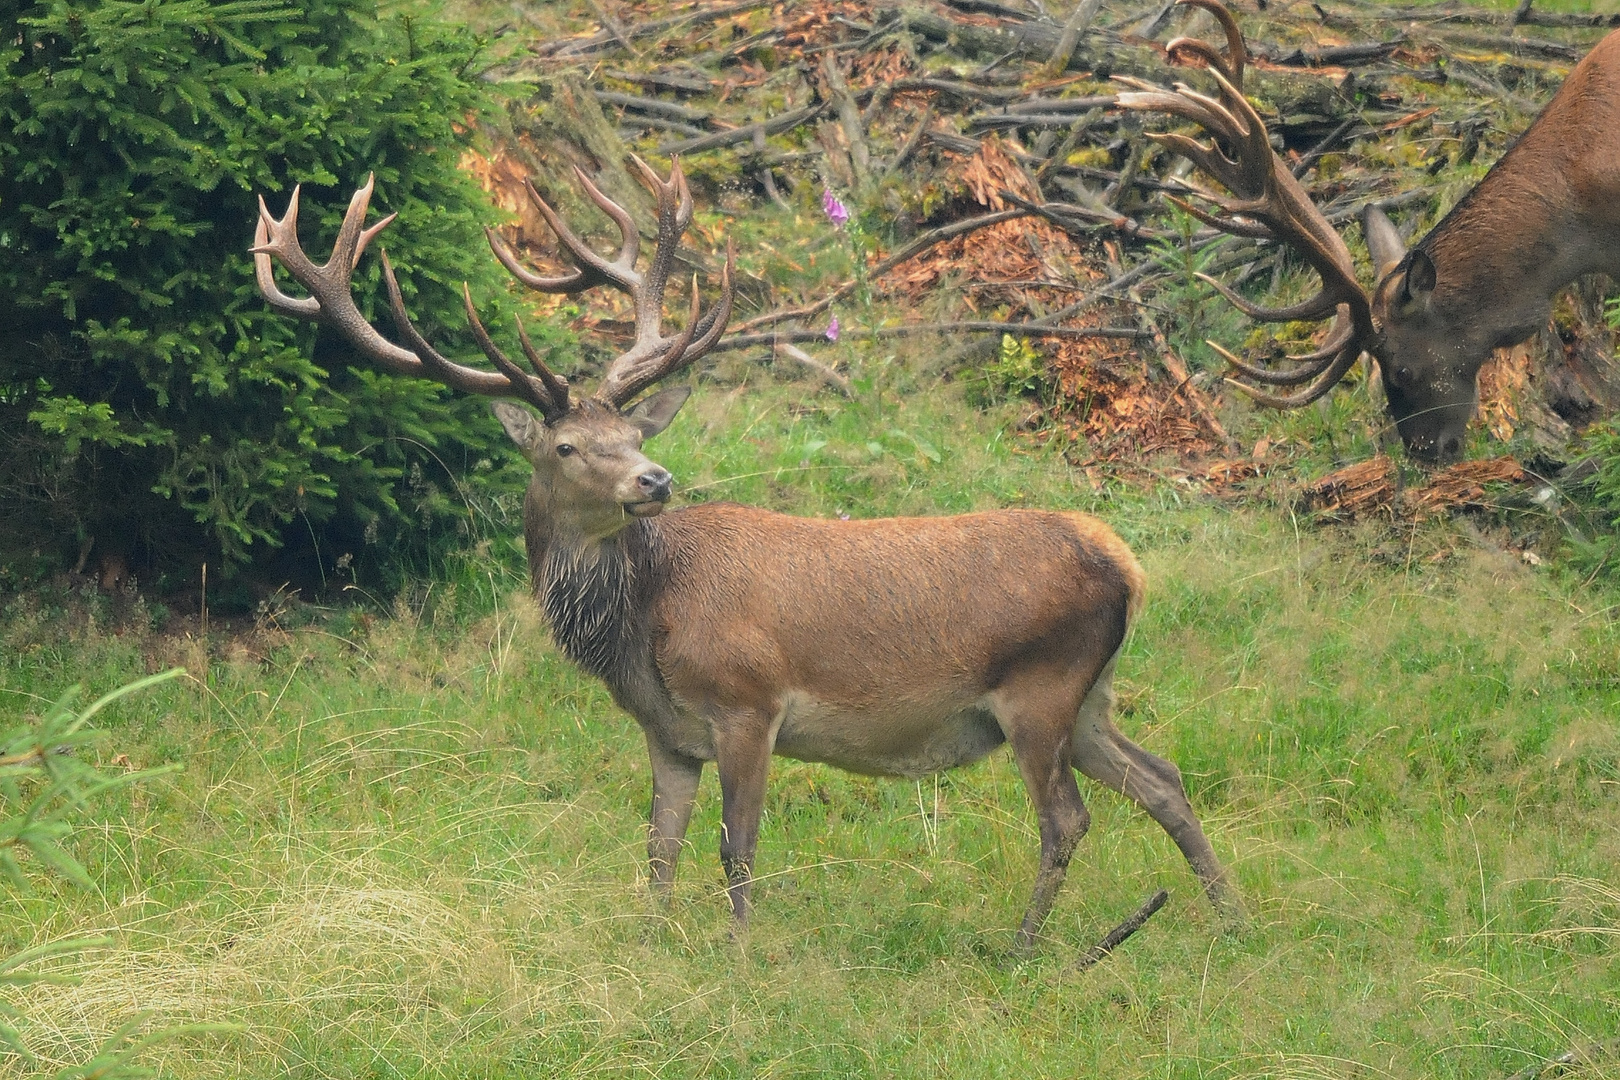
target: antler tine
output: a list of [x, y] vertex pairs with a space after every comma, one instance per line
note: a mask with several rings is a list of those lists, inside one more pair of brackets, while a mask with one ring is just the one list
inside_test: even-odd
[[[612, 362], [596, 396], [621, 407], [635, 393], [701, 355], [690, 348], [695, 334], [701, 341], [714, 324], [706, 320], [701, 325], [695, 310], [684, 332], [672, 338], [661, 336], [663, 298], [680, 238], [693, 216], [693, 202], [678, 160], [674, 160], [668, 180], [663, 180], [641, 158], [630, 156], [636, 172], [658, 198], [658, 233], [651, 261], [631, 292], [635, 311], [635, 341], [630, 349]], [[723, 297], [718, 306], [729, 319], [732, 258], [729, 252]]]
[[1250, 190], [1257, 192], [1267, 190], [1267, 181], [1275, 171], [1275, 155], [1270, 147], [1269, 134], [1263, 120], [1238, 87], [1219, 70], [1213, 70], [1211, 74], [1221, 88], [1223, 100], [1229, 107], [1240, 137], [1234, 146], [1237, 164], [1245, 172]]
[[[349, 284], [359, 253], [393, 218], [393, 214], [370, 228], [362, 228], [375, 178], [371, 178], [353, 194], [330, 258], [317, 267], [302, 250], [296, 232], [300, 188], [296, 187], [283, 218], [276, 220], [260, 197], [261, 215], [251, 253], [255, 256], [256, 279], [266, 300], [277, 310], [332, 326], [367, 359], [394, 373], [423, 378], [439, 372], [433, 361], [438, 359], [455, 371], [453, 385], [468, 392], [491, 396], [506, 396], [512, 393], [503, 375], [457, 366], [436, 355], [427, 359], [386, 339], [367, 321], [354, 304]], [[310, 294], [306, 299], [287, 296], [275, 285], [271, 260], [279, 261]]]
[[[506, 372], [490, 372], [456, 363], [443, 356], [421, 335], [410, 319], [392, 266], [385, 249], [380, 249], [380, 258], [385, 285], [397, 333], [412, 347], [408, 354], [414, 362], [413, 369], [400, 372], [412, 376], [433, 378], [459, 391], [490, 397], [516, 397], [532, 401], [531, 390], [527, 385], [514, 382]], [[482, 334], [482, 325], [474, 326], [475, 338]]]
[[1190, 137], [1174, 133], [1148, 133], [1149, 138], [1192, 161], [1197, 167], [1229, 188], [1234, 189], [1242, 183], [1242, 174], [1237, 164], [1228, 158], [1217, 148], [1204, 146]]
[[696, 338], [686, 350], [680, 361], [681, 365], [689, 364], [709, 352], [723, 334], [732, 312], [734, 300], [734, 275], [735, 247], [728, 238], [727, 249], [727, 260], [722, 270], [721, 296], [699, 324]]
[[1173, 56], [1179, 48], [1196, 47], [1196, 51], [1212, 66], [1223, 72], [1235, 86], [1241, 88], [1248, 57], [1246, 46], [1241, 30], [1231, 12], [1217, 0], [1178, 0], [1179, 5], [1198, 7], [1212, 14], [1221, 26], [1226, 37], [1228, 50], [1227, 57], [1222, 58], [1206, 43], [1198, 39], [1178, 38], [1168, 44], [1167, 53]]
[[[1225, 58], [1204, 41], [1192, 38], [1178, 37], [1166, 45], [1166, 56], [1169, 61], [1180, 66], [1205, 66], [1220, 71], [1230, 79], [1234, 72]], [[1186, 59], [1189, 55], [1200, 63], [1196, 64]]]
[[700, 318], [695, 278], [691, 313], [686, 328], [673, 339], [661, 339], [644, 348], [641, 343], [612, 363], [596, 396], [620, 408], [646, 388], [706, 354], [722, 335], [732, 313], [734, 297], [735, 248], [728, 242], [726, 263], [722, 271], [721, 295], [715, 304]]
[[[283, 218], [275, 219], [262, 198], [252, 251], [259, 290], [274, 309], [332, 326], [366, 358], [388, 371], [413, 377], [437, 379], [454, 389], [483, 396], [517, 398], [536, 406], [549, 420], [568, 412], [568, 381], [548, 370], [519, 326], [519, 335], [536, 376], [525, 373], [496, 347], [476, 313], [468, 286], [462, 288], [471, 331], [480, 346], [498, 370], [492, 372], [455, 363], [442, 355], [418, 332], [408, 315], [398, 281], [385, 249], [380, 252], [383, 279], [398, 335], [411, 347], [404, 348], [386, 339], [358, 312], [350, 288], [350, 278], [366, 246], [396, 217], [392, 213], [370, 227], [363, 227], [375, 178], [371, 178], [353, 194], [328, 262], [317, 267], [300, 248], [296, 231], [300, 189], [295, 187]], [[286, 295], [275, 283], [272, 260], [278, 260], [312, 295], [300, 298]]]
[[1363, 350], [1356, 342], [1351, 341], [1337, 356], [1331, 366], [1326, 369], [1315, 382], [1296, 395], [1275, 395], [1232, 379], [1225, 380], [1259, 404], [1281, 409], [1297, 408], [1311, 403], [1322, 397], [1338, 383], [1356, 362]]
[[369, 206], [369, 201], [374, 191], [375, 177], [374, 173], [368, 175], [367, 183], [353, 193], [327, 266], [343, 257], [350, 273], [357, 267], [360, 258], [369, 242], [397, 217], [397, 213], [387, 215], [377, 223], [369, 228], [362, 228]]
[[[319, 302], [313, 297], [292, 297], [281, 290], [274, 280], [272, 255], [282, 255], [283, 246], [271, 240], [271, 231], [284, 229], [296, 239], [296, 222], [300, 189], [296, 185], [286, 212], [280, 223], [271, 215], [262, 194], [259, 199], [260, 216], [256, 226], [254, 244], [250, 251], [254, 257], [256, 281], [262, 295], [272, 307], [284, 313], [308, 319], [319, 319], [321, 315]], [[298, 258], [303, 256], [294, 246]]]
[[574, 293], [589, 287], [585, 271], [576, 267], [561, 275], [547, 276], [537, 274], [522, 264], [495, 229], [485, 227], [486, 237], [497, 259], [513, 277], [536, 291], [552, 293]]
[[1184, 38], [1170, 43], [1171, 56], [1194, 56], [1207, 63], [1221, 95], [1217, 101], [1178, 83], [1174, 95], [1135, 80], [1123, 80], [1146, 91], [1117, 95], [1121, 107], [1162, 112], [1197, 122], [1225, 145], [1209, 146], [1175, 133], [1154, 136], [1223, 184], [1236, 198], [1214, 200], [1228, 216], [1222, 218], [1176, 199], [1177, 203], [1209, 225], [1236, 235], [1273, 239], [1292, 245], [1319, 275], [1322, 285], [1316, 296], [1297, 304], [1272, 309], [1254, 304], [1223, 284], [1201, 274], [1223, 297], [1254, 319], [1273, 322], [1335, 317], [1326, 342], [1317, 351], [1288, 359], [1303, 366], [1275, 371], [1244, 362], [1216, 347], [1239, 374], [1272, 385], [1310, 384], [1297, 395], [1276, 395], [1238, 383], [1257, 402], [1281, 408], [1295, 407], [1323, 396], [1349, 369], [1376, 338], [1368, 296], [1357, 279], [1347, 246], [1271, 148], [1265, 123], [1242, 93], [1242, 75], [1249, 55], [1234, 17], [1218, 0], [1178, 0], [1210, 12], [1220, 23], [1228, 40], [1226, 58], [1205, 42]]
[[566, 412], [568, 408], [570, 387], [567, 378], [551, 371], [534, 348], [523, 326], [521, 318], [513, 317], [521, 345], [527, 358], [549, 393], [562, 411]]
[[1335, 314], [1342, 302], [1325, 287], [1309, 299], [1287, 307], [1273, 308], [1255, 304], [1210, 275], [1198, 273], [1197, 277], [1217, 290], [1228, 302], [1253, 319], [1264, 322], [1286, 322], [1324, 319]]
[[644, 161], [632, 155], [630, 159], [658, 197], [658, 231], [652, 259], [644, 275], [640, 294], [636, 296], [638, 344], [657, 338], [659, 315], [668, 278], [680, 239], [692, 216], [692, 201], [677, 157], [674, 161], [668, 181], [660, 181], [655, 173]]
[[640, 233], [628, 212], [621, 206], [602, 192], [582, 169], [574, 165], [575, 176], [590, 198], [615, 222], [621, 233], [622, 240], [620, 253], [615, 261], [616, 265], [632, 270], [640, 249]]
[[1259, 382], [1271, 385], [1290, 386], [1306, 382], [1316, 377], [1332, 366], [1348, 342], [1347, 335], [1339, 334], [1332, 346], [1304, 356], [1288, 356], [1283, 359], [1303, 362], [1299, 367], [1281, 371], [1251, 365], [1217, 344], [1205, 341], [1238, 372]]
[[1175, 115], [1199, 124], [1218, 136], [1234, 144], [1240, 142], [1246, 134], [1238, 119], [1218, 100], [1196, 92], [1182, 83], [1177, 83], [1175, 92], [1157, 89], [1145, 92], [1117, 94], [1115, 100], [1120, 107], [1140, 111], [1155, 111]]
[[[581, 291], [602, 284], [609, 285], [633, 297], [642, 277], [633, 270], [633, 258], [639, 249], [639, 237], [633, 243], [627, 238], [636, 234], [632, 224], [618, 261], [610, 262], [594, 252], [543, 199], [530, 181], [525, 179], [524, 184], [530, 198], [578, 266], [578, 284], [565, 288], [535, 285], [545, 291], [572, 292]], [[538, 279], [559, 282], [572, 279], [571, 274], [558, 279]], [[631, 256], [631, 262], [622, 261], [627, 250]]]
[[[538, 408], [547, 419], [557, 419], [567, 411], [566, 395], [560, 403], [544, 380], [525, 373], [498, 348], [488, 334], [477, 314], [468, 285], [463, 282], [464, 304], [470, 327], [477, 342], [486, 355], [507, 378], [518, 396]], [[548, 370], [531, 351], [529, 358], [537, 371]]]
[[662, 196], [667, 189], [673, 191], [679, 196], [675, 223], [678, 229], [684, 230], [690, 223], [695, 208], [678, 155], [672, 157], [671, 173], [668, 182], [659, 179], [655, 171], [637, 155], [631, 154], [630, 159], [639, 172], [639, 177], [652, 193], [659, 196], [662, 204]]

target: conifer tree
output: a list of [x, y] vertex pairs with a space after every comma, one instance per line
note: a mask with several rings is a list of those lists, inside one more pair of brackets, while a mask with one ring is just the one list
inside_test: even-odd
[[[255, 291], [249, 254], [259, 192], [280, 212], [295, 182], [304, 184], [302, 229], [310, 252], [326, 250], [352, 189], [376, 172], [375, 208], [401, 218], [385, 237], [419, 324], [452, 347], [466, 341], [458, 291], [465, 278], [495, 318], [503, 280], [479, 233], [492, 211], [455, 164], [484, 97], [474, 76], [479, 45], [468, 32], [371, 0], [0, 0], [0, 482], [0, 546], [31, 550], [56, 566], [91, 548], [155, 570], [222, 559], [227, 571], [291, 545], [330, 568], [344, 553], [364, 564], [416, 555], [466, 524], [465, 484], [493, 483], [513, 461], [484, 403], [459, 399], [432, 383], [377, 375], [311, 326], [270, 313]], [[381, 303], [374, 258], [355, 277], [356, 294], [368, 309]]]

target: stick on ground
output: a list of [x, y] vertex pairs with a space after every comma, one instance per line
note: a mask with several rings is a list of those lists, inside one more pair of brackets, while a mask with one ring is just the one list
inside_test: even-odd
[[1146, 900], [1132, 915], [1117, 926], [1082, 956], [1077, 966], [1078, 970], [1084, 971], [1095, 965], [1136, 932], [1167, 902], [1168, 892], [1161, 888]]

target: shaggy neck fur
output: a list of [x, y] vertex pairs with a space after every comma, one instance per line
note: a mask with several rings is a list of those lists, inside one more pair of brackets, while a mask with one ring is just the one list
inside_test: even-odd
[[545, 537], [537, 547], [531, 535], [530, 556], [536, 591], [545, 611], [554, 639], [570, 659], [588, 672], [604, 680], [617, 697], [624, 688], [625, 682], [650, 656], [651, 643], [647, 625], [648, 608], [663, 579], [658, 531], [651, 522], [636, 520], [605, 540], [582, 543], [559, 543], [555, 537]]

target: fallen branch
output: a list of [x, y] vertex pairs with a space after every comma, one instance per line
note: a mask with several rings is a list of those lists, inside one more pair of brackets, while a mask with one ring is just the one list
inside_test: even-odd
[[[1144, 259], [1122, 275], [1083, 295], [1067, 306], [1031, 321], [1031, 326], [1056, 326], [1065, 320], [1076, 316], [1102, 301], [1115, 299], [1118, 290], [1137, 283], [1158, 266], [1152, 259]], [[971, 363], [981, 363], [994, 354], [995, 344], [994, 339], [985, 339], [955, 348], [945, 355], [939, 365], [941, 371], [950, 371]]]
[[1089, 112], [1094, 108], [1115, 106], [1116, 98], [1114, 94], [1102, 95], [1092, 95], [1069, 98], [1055, 98], [1038, 96], [1006, 104], [1004, 112], [1011, 113], [1054, 114], [1080, 114]]
[[[777, 188], [771, 166], [762, 162], [757, 174], [764, 190], [773, 203], [783, 210], [792, 210]], [[757, 156], [763, 159], [766, 149], [764, 124], [756, 124], [753, 128], [752, 143]]]
[[1518, 57], [1531, 57], [1573, 63], [1581, 58], [1583, 51], [1571, 45], [1526, 37], [1489, 35], [1464, 31], [1451, 31], [1442, 35], [1447, 43], [1469, 49], [1493, 52], [1503, 52]]
[[[887, 327], [844, 329], [839, 338], [864, 339], [883, 339], [927, 334], [984, 333], [1004, 334], [1016, 337], [1057, 337], [1077, 339], [1143, 339], [1152, 335], [1137, 327], [1100, 327], [1092, 328], [1045, 325], [1035, 322], [1007, 323], [991, 320], [970, 320], [949, 322], [914, 324]], [[735, 335], [721, 340], [709, 351], [720, 352], [763, 345], [778, 346], [827, 340], [826, 331], [810, 329], [773, 331]]]
[[655, 130], [697, 137], [705, 135], [705, 129], [681, 121], [654, 115], [635, 113], [626, 113], [622, 118], [622, 122], [620, 126], [621, 136], [624, 131], [636, 132], [644, 130]]
[[687, 94], [707, 94], [713, 91], [713, 85], [705, 79], [690, 78], [664, 73], [639, 73], [613, 69], [602, 72], [606, 77], [635, 84]]
[[1491, 25], [1527, 25], [1569, 28], [1598, 28], [1620, 26], [1620, 13], [1586, 14], [1535, 11], [1524, 5], [1512, 12], [1496, 11], [1453, 3], [1438, 3], [1431, 6], [1416, 8], [1384, 9], [1372, 17], [1392, 21], [1425, 22], [1448, 22]]
[[866, 140], [862, 115], [837, 62], [831, 54], [823, 54], [821, 70], [848, 144], [857, 188], [865, 188], [869, 179], [870, 153]]
[[817, 360], [790, 342], [778, 342], [775, 347], [776, 353], [787, 357], [807, 368], [846, 397], [853, 397], [853, 390], [849, 379], [831, 367]]
[[709, 111], [664, 101], [660, 99], [593, 89], [592, 93], [599, 103], [615, 105], [641, 113], [660, 116], [694, 125], [708, 124], [713, 118], [713, 114]]
[[1161, 888], [1154, 893], [1129, 917], [1114, 928], [1082, 956], [1077, 964], [1077, 970], [1085, 971], [1107, 957], [1111, 952], [1135, 933], [1156, 913], [1163, 907], [1169, 897], [1167, 891]]
[[632, 39], [621, 22], [611, 14], [600, 0], [588, 0], [590, 6], [605, 30], [627, 50], [636, 55], [637, 51], [632, 43]]
[[892, 176], [910, 159], [922, 142], [928, 128], [934, 117], [934, 104], [930, 102], [910, 137], [906, 141], [886, 170], [885, 176]]
[[[1212, 404], [1197, 386], [1193, 384], [1191, 375], [1143, 301], [1138, 289], [1133, 285], [1126, 290], [1127, 297], [1134, 303], [1136, 316], [1158, 349], [1163, 367], [1177, 382], [1176, 388], [1166, 404], [1180, 394], [1192, 409], [1204, 422], [1208, 429], [1226, 448], [1228, 453], [1236, 454], [1239, 448], [1237, 443], [1224, 428], [1216, 415]], [[1109, 246], [1110, 261], [1119, 269], [1123, 270]]]
[[1030, 203], [1007, 191], [1001, 191], [1002, 198], [1070, 233], [1093, 234], [1099, 230], [1109, 229], [1129, 237], [1149, 239], [1179, 239], [1179, 235], [1144, 226], [1128, 216], [1114, 211], [1063, 202]]
[[1101, 0], [1082, 0], [1075, 7], [1063, 27], [1058, 41], [1047, 63], [1047, 70], [1052, 73], [1060, 73], [1066, 70], [1080, 39], [1084, 36], [1101, 7]]
[[[1026, 215], [1027, 211], [1019, 209], [998, 211], [988, 214], [961, 220], [920, 235], [903, 247], [867, 270], [867, 280], [874, 279], [937, 244], [983, 227]], [[740, 333], [780, 322], [811, 317], [826, 310], [834, 303], [852, 294], [859, 286], [859, 280], [851, 280], [842, 284], [822, 299], [804, 307], [781, 310], [758, 316], [734, 327], [734, 332]]]
[[[753, 136], [753, 125], [749, 124], [730, 130], [658, 146], [656, 153], [667, 156], [696, 153], [750, 141]], [[763, 122], [766, 135], [779, 134], [817, 118], [830, 106], [828, 102], [819, 102], [805, 108], [782, 114]]]
[[[644, 22], [621, 28], [625, 38], [630, 41], [655, 35], [698, 19], [715, 19], [767, 6], [772, 0], [738, 0], [738, 2], [711, 7], [698, 7], [676, 16]], [[573, 38], [542, 44], [534, 49], [535, 56], [582, 56], [625, 42], [612, 28], [605, 28], [594, 35], [583, 38]]]
[[1263, 48], [1253, 48], [1252, 56], [1281, 66], [1302, 67], [1346, 67], [1369, 63], [1386, 58], [1405, 43], [1404, 37], [1384, 42], [1372, 42], [1338, 46], [1302, 47], [1284, 51], [1279, 49], [1274, 52]]

